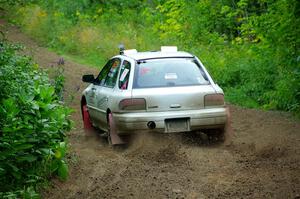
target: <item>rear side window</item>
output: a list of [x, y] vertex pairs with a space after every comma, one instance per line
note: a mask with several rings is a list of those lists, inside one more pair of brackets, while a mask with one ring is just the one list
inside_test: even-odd
[[136, 88], [168, 87], [186, 86], [193, 85], [205, 85], [209, 84], [209, 81], [201, 67], [198, 65], [194, 59], [173, 58], [171, 59], [162, 59], [146, 60], [137, 65], [133, 87]]

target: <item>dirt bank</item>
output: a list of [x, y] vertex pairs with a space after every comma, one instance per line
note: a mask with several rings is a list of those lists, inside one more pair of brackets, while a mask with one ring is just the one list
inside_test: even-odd
[[[65, 183], [53, 178], [51, 187], [43, 192], [43, 198], [174, 198], [300, 198], [300, 123], [292, 118], [289, 114], [278, 112], [269, 112], [242, 108], [230, 105], [232, 116], [232, 127], [234, 131], [233, 143], [228, 146], [215, 143], [210, 143], [198, 137], [192, 138], [187, 135], [143, 135], [137, 136], [132, 144], [126, 150], [114, 150], [108, 146], [104, 139], [96, 134], [85, 135], [83, 131], [79, 108], [80, 95], [85, 85], [81, 81], [81, 75], [89, 73], [98, 73], [97, 69], [90, 68], [67, 60], [64, 66], [66, 75], [65, 96], [66, 101], [75, 111], [72, 116], [75, 122], [76, 128], [69, 133], [70, 148], [69, 161], [71, 165], [70, 177]], [[15, 27], [6, 25], [2, 21], [1, 30], [6, 30], [9, 41], [23, 43], [27, 48], [26, 53], [33, 55], [35, 60], [44, 68], [57, 67], [56, 61], [61, 57], [39, 46]]]

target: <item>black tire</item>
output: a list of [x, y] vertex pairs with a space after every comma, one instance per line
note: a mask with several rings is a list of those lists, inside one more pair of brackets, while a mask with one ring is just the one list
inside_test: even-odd
[[110, 132], [111, 128], [110, 128], [112, 124], [112, 115], [110, 112], [108, 115], [107, 130], [107, 140], [110, 147], [112, 145], [111, 134]]
[[220, 142], [221, 143], [225, 142], [225, 137], [226, 139], [225, 132], [225, 127], [220, 127], [222, 128], [210, 129], [206, 130], [206, 133], [208, 137], [208, 140], [212, 143], [216, 143]]

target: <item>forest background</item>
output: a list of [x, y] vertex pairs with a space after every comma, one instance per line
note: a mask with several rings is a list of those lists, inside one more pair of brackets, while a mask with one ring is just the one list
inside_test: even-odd
[[106, 60], [118, 52], [117, 46], [121, 43], [125, 44], [126, 49], [135, 48], [140, 51], [157, 50], [163, 45], [176, 45], [181, 50], [187, 51], [199, 56], [219, 85], [224, 88], [227, 100], [231, 103], [253, 108], [274, 109], [300, 113], [300, 55], [299, 51], [300, 37], [300, 2], [296, 0], [160, 0], [107, 0], [51, 0], [7, 1], [9, 5], [11, 21], [20, 25], [28, 35], [53, 50], [72, 57], [78, 61], [90, 65], [101, 67], [105, 64]]

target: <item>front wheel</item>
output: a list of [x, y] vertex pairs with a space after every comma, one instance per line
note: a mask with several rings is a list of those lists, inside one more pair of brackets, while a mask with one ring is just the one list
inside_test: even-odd
[[108, 120], [107, 135], [107, 140], [109, 145], [112, 145], [111, 132], [112, 129], [110, 128], [114, 128], [113, 125], [113, 120], [112, 115], [110, 112], [108, 115]]

